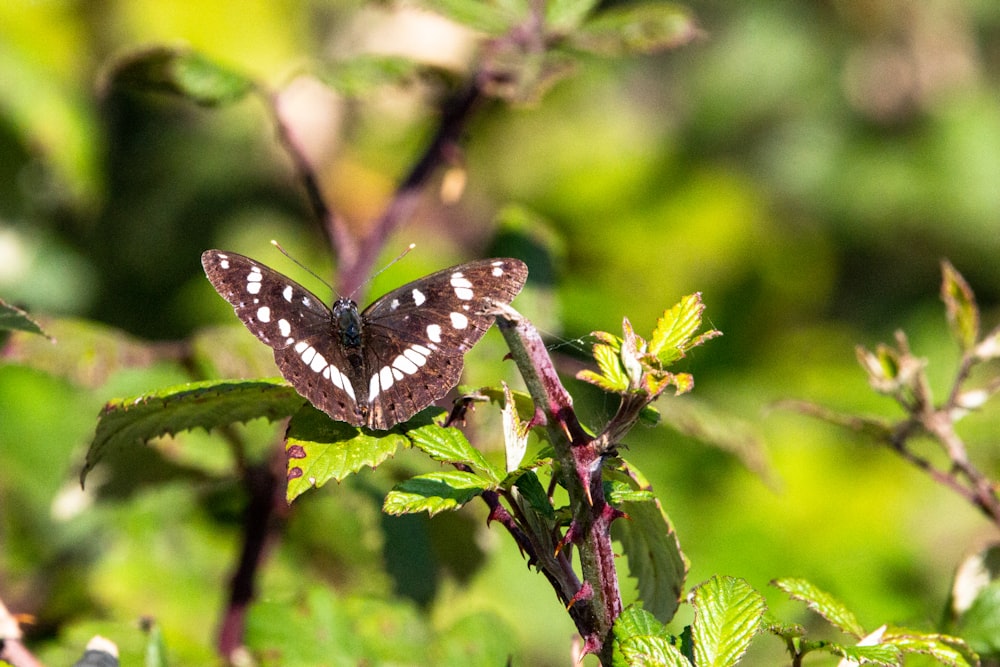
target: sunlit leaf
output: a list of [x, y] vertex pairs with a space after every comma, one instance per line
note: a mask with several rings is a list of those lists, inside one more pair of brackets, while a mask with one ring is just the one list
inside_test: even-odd
[[947, 318], [952, 334], [958, 342], [963, 351], [969, 350], [975, 345], [979, 335], [980, 319], [979, 311], [973, 291], [960, 273], [948, 261], [942, 261], [942, 274], [941, 297], [945, 304]]
[[866, 633], [854, 614], [842, 603], [831, 595], [823, 591], [804, 579], [788, 578], [773, 580], [772, 584], [785, 592], [793, 599], [805, 602], [807, 606], [843, 632], [850, 634], [860, 639]]
[[172, 387], [125, 399], [115, 399], [107, 403], [99, 418], [94, 438], [88, 450], [84, 467], [81, 473], [81, 484], [85, 479], [87, 474], [110, 449], [143, 443], [155, 437], [169, 435], [199, 427], [207, 429], [263, 417], [273, 421], [290, 416], [300, 409], [305, 400], [289, 386], [280, 380], [256, 380], [252, 381], [208, 381]]
[[475, 474], [462, 471], [443, 471], [418, 476], [400, 483], [387, 494], [382, 510], [389, 514], [398, 515], [426, 512], [432, 516], [443, 511], [458, 509], [490, 487], [489, 483]]
[[762, 619], [766, 610], [766, 604], [762, 595], [741, 578], [715, 576], [696, 588], [691, 595], [691, 603], [695, 610], [695, 619], [691, 625], [695, 662], [700, 667], [730, 667], [738, 663], [755, 635], [762, 630]]
[[658, 320], [649, 344], [649, 352], [659, 358], [662, 364], [666, 365], [677, 359], [683, 357], [690, 341], [701, 326], [703, 313], [705, 308], [699, 292], [685, 297], [678, 303], [664, 312]]
[[398, 448], [408, 443], [407, 437], [393, 431], [380, 432], [354, 427], [344, 422], [333, 421], [324, 413], [307, 404], [290, 421], [286, 439], [286, 450], [288, 461], [288, 480], [286, 498], [290, 502], [310, 488], [322, 486], [331, 479], [339, 481], [367, 466], [375, 468], [395, 453]]
[[[470, 2], [466, 0], [419, 0], [419, 4], [456, 22], [467, 27], [490, 34], [498, 34], [503, 32], [520, 17], [507, 11], [499, 4], [488, 2]], [[527, 4], [524, 8], [526, 14]]]
[[470, 444], [463, 433], [456, 428], [446, 428], [433, 423], [418, 428], [407, 430], [406, 435], [415, 447], [421, 450], [436, 460], [448, 463], [459, 463], [468, 465], [474, 469], [484, 473], [494, 482], [498, 482], [502, 477], [494, 467], [483, 457], [481, 453]]
[[502, 417], [504, 436], [506, 471], [510, 473], [518, 469], [526, 452], [529, 430], [526, 423], [522, 422], [518, 413], [514, 396], [508, 385], [503, 383], [505, 399], [502, 409]]
[[684, 656], [673, 644], [671, 636], [657, 619], [646, 610], [633, 605], [624, 609], [615, 622], [613, 630], [613, 651], [612, 664], [616, 667], [691, 667], [691, 663]]
[[[926, 633], [914, 630], [899, 628], [891, 628], [883, 635], [882, 642], [897, 647], [904, 653], [930, 655], [938, 664], [950, 667], [971, 667], [979, 664], [978, 657], [969, 645], [963, 638], [937, 633]], [[996, 655], [996, 645], [988, 652], [992, 655]], [[998, 633], [994, 625], [993, 634], [995, 638]]]

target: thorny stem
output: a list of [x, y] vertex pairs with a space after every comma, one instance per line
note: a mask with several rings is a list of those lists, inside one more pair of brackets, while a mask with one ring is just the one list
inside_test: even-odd
[[584, 641], [584, 651], [597, 654], [603, 664], [610, 664], [612, 647], [611, 636], [612, 625], [622, 611], [622, 606], [610, 536], [610, 525], [620, 515], [605, 502], [602, 472], [606, 452], [601, 450], [599, 441], [588, 434], [578, 422], [570, 396], [561, 383], [537, 329], [509, 306], [497, 306], [501, 314], [497, 319], [498, 326], [506, 341], [536, 407], [541, 408], [550, 440], [561, 465], [563, 480], [575, 514], [563, 540], [579, 547], [583, 583], [574, 591], [557, 591], [561, 598], [568, 597], [572, 604], [569, 611]]

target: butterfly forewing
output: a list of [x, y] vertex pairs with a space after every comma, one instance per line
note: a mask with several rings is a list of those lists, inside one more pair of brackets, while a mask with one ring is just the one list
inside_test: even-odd
[[277, 350], [285, 348], [299, 340], [328, 331], [330, 322], [330, 311], [320, 299], [299, 284], [280, 273], [247, 257], [235, 253], [210, 250], [202, 254], [202, 264], [208, 278], [218, 293], [232, 305], [237, 315], [244, 325], [262, 341]]
[[229, 302], [248, 329], [273, 348], [278, 369], [299, 393], [336, 420], [386, 430], [442, 397], [460, 381], [464, 355], [484, 334], [494, 319], [491, 309], [495, 303], [509, 303], [522, 288], [527, 276], [527, 267], [517, 259], [480, 260], [440, 271], [387, 293], [359, 315], [354, 303], [342, 298], [331, 312], [315, 295], [285, 276], [237, 253], [209, 250], [202, 255], [203, 266], [214, 287]]
[[493, 303], [509, 303], [523, 286], [527, 276], [527, 267], [516, 259], [491, 259], [472, 262], [434, 273], [390, 292], [369, 306], [362, 315], [365, 327], [363, 346], [367, 371], [367, 393], [372, 409], [370, 420], [376, 429], [403, 420], [442, 397], [459, 382], [462, 370], [464, 354], [485, 334], [495, 317], [491, 310]]

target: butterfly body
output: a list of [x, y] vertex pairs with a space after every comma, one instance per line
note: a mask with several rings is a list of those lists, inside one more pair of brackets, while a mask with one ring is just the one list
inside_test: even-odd
[[202, 254], [202, 264], [212, 285], [232, 306], [243, 324], [273, 350], [276, 363], [284, 378], [305, 398], [336, 420], [383, 431], [406, 419], [451, 391], [461, 377], [464, 355], [485, 333], [494, 319], [492, 308], [497, 303], [508, 304], [522, 288], [527, 276], [527, 267], [517, 259], [485, 259], [456, 266], [429, 275], [387, 293], [362, 311], [349, 298], [336, 299], [332, 308], [296, 282], [250, 258], [228, 251], [210, 250]]

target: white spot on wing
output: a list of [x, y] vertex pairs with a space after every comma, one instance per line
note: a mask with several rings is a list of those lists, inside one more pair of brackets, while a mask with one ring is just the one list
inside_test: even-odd
[[411, 375], [417, 372], [419, 368], [414, 362], [403, 355], [399, 355], [393, 360], [392, 365], [394, 368], [408, 375]]
[[287, 285], [282, 292], [283, 296], [286, 301], [291, 302], [293, 294], [293, 289], [291, 285]]
[[449, 315], [453, 328], [458, 329], [465, 329], [468, 325], [468, 317], [461, 313], [453, 312]]
[[313, 359], [316, 354], [316, 350], [312, 346], [308, 346], [301, 354], [301, 358], [305, 364], [309, 365]]
[[258, 294], [261, 289], [261, 282], [247, 282], [247, 291], [251, 294]]
[[279, 319], [277, 323], [279, 331], [282, 336], [288, 337], [291, 332], [291, 325], [286, 319], [282, 318], [283, 319]]
[[317, 353], [311, 362], [310, 366], [313, 371], [318, 373], [322, 371], [327, 367], [327, 363], [325, 359], [321, 354]]
[[220, 267], [224, 270], [228, 270], [230, 267], [229, 261], [224, 257], [226, 256], [219, 256], [220, 262]]
[[455, 293], [458, 299], [465, 300], [470, 300], [474, 298], [474, 293], [472, 289], [465, 287], [455, 287]]
[[408, 349], [411, 349], [419, 354], [425, 356], [429, 356], [431, 351], [430, 349], [419, 344], [414, 344]]
[[412, 290], [412, 295], [415, 305], [420, 306], [426, 301], [426, 297], [420, 290], [416, 288]]
[[354, 385], [351, 384], [351, 380], [345, 375], [341, 372], [340, 377], [344, 384], [344, 391], [348, 393], [346, 394], [351, 397], [351, 400], [357, 403], [358, 399], [354, 397]]
[[266, 306], [263, 306], [258, 309], [256, 314], [257, 320], [263, 323], [269, 323], [271, 318], [270, 308]]
[[389, 389], [394, 383], [394, 379], [390, 366], [384, 366], [379, 372], [379, 376], [382, 388], [383, 391]]
[[294, 349], [297, 353], [301, 354], [305, 349], [308, 345], [305, 341], [300, 341], [295, 345]]
[[492, 275], [495, 277], [500, 277], [504, 274], [503, 267], [503, 262], [498, 260], [491, 264], [492, 268]]
[[396, 310], [399, 306], [400, 304], [398, 299], [394, 298], [391, 302], [390, 305], [390, 309], [392, 310]]
[[403, 373], [394, 366], [390, 369], [394, 379], [397, 381], [401, 380], [405, 377]]
[[427, 326], [426, 332], [428, 337], [432, 342], [439, 343], [442, 341], [441, 336], [441, 329], [440, 325], [436, 324], [431, 324]]
[[340, 376], [343, 384], [342, 388], [348, 395], [352, 401], [356, 402], [356, 396], [352, 384], [349, 379], [346, 375], [341, 374]]
[[380, 390], [379, 379], [379, 374], [377, 373], [372, 376], [370, 380], [369, 395], [369, 403], [374, 402]]
[[411, 348], [408, 348], [403, 351], [403, 356], [414, 364], [419, 367], [425, 365], [428, 354], [423, 354]]

